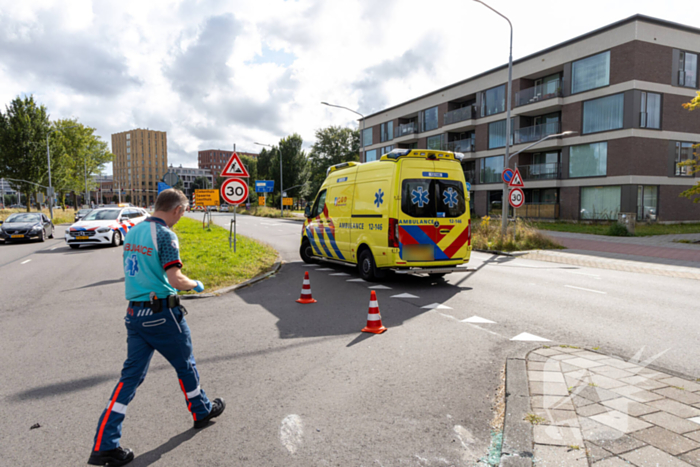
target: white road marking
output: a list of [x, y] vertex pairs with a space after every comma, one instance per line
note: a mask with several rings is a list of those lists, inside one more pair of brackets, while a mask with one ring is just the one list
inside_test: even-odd
[[346, 281], [348, 282], [366, 282], [366, 281], [360, 278], [354, 278], [356, 279], [350, 279]]
[[24, 261], [20, 264], [25, 264], [31, 261], [31, 259], [29, 259]]
[[550, 340], [524, 332], [510, 339], [512, 341], [531, 341], [546, 342], [550, 342]]
[[391, 298], [420, 298], [420, 297], [407, 293], [402, 293], [404, 294], [400, 294], [391, 296]]
[[322, 269], [317, 269], [317, 271], [334, 271], [334, 269], [330, 268], [320, 268]]
[[374, 286], [370, 286], [367, 288], [372, 289], [382, 289], [391, 290], [392, 288], [387, 286], [381, 285], [376, 285]]
[[469, 323], [490, 324], [496, 324], [495, 322], [484, 318], [478, 317], [476, 315], [464, 320], [462, 320], [462, 322]]
[[591, 292], [601, 294], [607, 294], [607, 292], [600, 291], [574, 286], [569, 285], [565, 285], [565, 287], [579, 290]]
[[290, 453], [294, 454], [297, 450], [302, 441], [303, 433], [303, 427], [301, 418], [297, 415], [292, 414], [284, 418], [281, 424], [280, 431], [280, 439], [283, 445]]
[[339, 273], [330, 274], [330, 276], [350, 276], [350, 274], [346, 273], [341, 273], [343, 272]]
[[451, 307], [437, 303], [432, 303], [434, 304], [431, 304], [421, 307], [423, 309], [453, 309]]
[[61, 245], [51, 248], [51, 252], [52, 251], [56, 249], [61, 247]]
[[592, 274], [580, 272], [570, 271], [565, 271], [572, 274], [588, 276], [593, 277], [599, 279], [601, 278], [601, 276], [596, 274]]

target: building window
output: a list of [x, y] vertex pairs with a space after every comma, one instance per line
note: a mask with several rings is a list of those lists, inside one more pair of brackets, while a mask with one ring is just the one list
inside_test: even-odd
[[393, 139], [393, 121], [392, 121], [385, 123], [381, 124], [380, 131], [381, 138], [381, 142], [389, 141]]
[[573, 94], [609, 85], [610, 63], [610, 51], [606, 52], [573, 62], [572, 65], [572, 85], [571, 92]]
[[391, 144], [390, 146], [386, 146], [382, 148], [381, 149], [381, 155], [383, 155], [392, 151], [393, 150], [393, 146]]
[[656, 93], [642, 92], [641, 97], [640, 127], [647, 128], [660, 129], [661, 103], [661, 95]]
[[481, 108], [481, 116], [487, 116], [503, 112], [505, 111], [505, 85], [501, 85], [488, 90], [483, 93], [483, 102]]
[[500, 216], [502, 213], [502, 190], [497, 191], [490, 191], [488, 194], [488, 205], [487, 209], [489, 215], [495, 215]]
[[600, 176], [605, 176], [607, 169], [607, 142], [602, 142], [576, 146], [570, 147], [569, 178]]
[[501, 172], [503, 171], [504, 163], [503, 165], [504, 156], [494, 156], [492, 157], [484, 158], [480, 159], [480, 183], [496, 183], [501, 181]]
[[583, 134], [619, 129], [623, 127], [624, 99], [624, 94], [621, 93], [584, 102], [583, 111]]
[[372, 145], [372, 128], [367, 128], [362, 131], [362, 138], [363, 146], [367, 146]]
[[427, 140], [427, 149], [430, 150], [441, 150], [442, 142], [442, 135], [435, 135], [437, 136], [428, 137]]
[[365, 162], [369, 162], [377, 160], [377, 150], [370, 150], [365, 152]]
[[[505, 147], [506, 143], [505, 134], [506, 136], [506, 120], [500, 120], [502, 121], [493, 122], [489, 124], [489, 130], [488, 148], [491, 149]], [[511, 117], [511, 138], [510, 143], [513, 144], [513, 139], [514, 129], [513, 120]]]
[[608, 220], [617, 219], [617, 215], [620, 210], [621, 196], [621, 186], [608, 186], [604, 187], [581, 187], [581, 202], [580, 219], [595, 219]]
[[436, 105], [435, 107], [428, 109], [423, 112], [423, 116], [422, 125], [423, 126], [422, 131], [428, 131], [436, 129], [438, 126], [438, 108]]
[[684, 176], [693, 177], [693, 166], [685, 165], [680, 165], [681, 163], [694, 159], [693, 148], [693, 142], [676, 142], [675, 171], [675, 176]]
[[643, 186], [638, 186], [637, 207], [637, 221], [657, 221], [658, 187], [656, 186]]
[[697, 54], [685, 52], [680, 52], [679, 71], [679, 85], [684, 87], [697, 88], [697, 71], [698, 67]]

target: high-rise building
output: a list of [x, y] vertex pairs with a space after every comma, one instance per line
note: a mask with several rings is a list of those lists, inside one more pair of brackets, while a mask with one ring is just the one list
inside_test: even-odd
[[122, 200], [126, 200], [125, 196], [130, 196], [131, 203], [141, 206], [147, 206], [154, 204], [157, 193], [157, 184], [168, 170], [167, 142], [166, 132], [144, 129], [135, 129], [112, 135], [112, 151], [115, 155], [115, 160], [113, 165], [114, 187], [123, 192]]
[[[222, 150], [218, 149], [210, 149], [206, 150], [198, 151], [198, 167], [201, 169], [209, 169], [215, 179], [217, 178], [232, 155], [233, 151]], [[260, 154], [236, 151], [239, 157], [242, 156], [257, 158]]]

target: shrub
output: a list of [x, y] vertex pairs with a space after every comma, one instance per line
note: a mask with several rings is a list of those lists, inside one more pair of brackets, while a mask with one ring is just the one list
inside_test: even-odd
[[[479, 223], [472, 223], [472, 248], [482, 250], [514, 251], [540, 249], [561, 249], [563, 247], [525, 221], [518, 221], [516, 227], [509, 225], [506, 237], [501, 236], [501, 230], [500, 219], [493, 223], [491, 222], [491, 218], [487, 216], [481, 219]], [[515, 235], [513, 237], [513, 229], [516, 228]]]
[[630, 236], [630, 234], [625, 226], [617, 222], [610, 224], [605, 234], [609, 236]]

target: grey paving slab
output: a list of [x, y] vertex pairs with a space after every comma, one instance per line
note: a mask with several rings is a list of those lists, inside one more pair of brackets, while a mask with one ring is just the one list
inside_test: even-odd
[[687, 419], [690, 418], [700, 416], [700, 410], [689, 405], [670, 399], [660, 399], [660, 400], [649, 402], [648, 405], [672, 414], [681, 418]]
[[547, 371], [549, 372], [560, 371], [560, 362], [553, 360], [549, 360], [545, 362], [536, 362], [527, 360], [527, 367], [528, 371]]
[[655, 426], [650, 428], [632, 433], [630, 436], [645, 442], [672, 455], [676, 455], [696, 449], [700, 449], [700, 443], [696, 442], [658, 426]]
[[608, 357], [608, 358], [598, 360], [599, 362], [612, 367], [620, 369], [626, 369], [630, 368], [636, 370], [642, 368], [637, 365], [626, 361], [615, 358]]
[[611, 409], [609, 408], [597, 403], [595, 403], [579, 408], [577, 408], [576, 412], [579, 416], [588, 417], [606, 412]]
[[535, 445], [534, 452], [534, 462], [539, 467], [560, 467], [564, 466], [571, 467], [588, 467], [588, 462], [585, 450], [582, 445], [577, 449], [572, 449], [567, 446], [557, 446]]
[[577, 409], [583, 407], [596, 403], [596, 401], [591, 400], [574, 394], [570, 396], [571, 401], [572, 401]]
[[572, 365], [567, 364], [566, 361], [562, 361], [561, 363], [560, 361], [561, 371], [565, 372], [575, 371], [579, 370], [579, 368]]
[[577, 391], [573, 394], [588, 399], [594, 402], [601, 402], [601, 401], [614, 399], [619, 397], [620, 395], [612, 390], [602, 388], [593, 386], [586, 386], [579, 390], [577, 387]]
[[611, 378], [618, 379], [631, 376], [634, 376], [634, 373], [631, 373], [622, 369], [617, 368], [609, 365], [607, 365], [600, 367], [596, 367], [592, 370], [594, 373], [603, 375]]
[[569, 397], [551, 396], [532, 396], [530, 402], [533, 409], [538, 408], [568, 410], [574, 411], [574, 405]]
[[659, 379], [658, 381], [665, 384], [668, 386], [682, 387], [687, 391], [695, 392], [700, 390], [700, 384], [680, 378], [676, 377], [669, 377], [671, 378]]
[[618, 457], [610, 457], [594, 464], [597, 467], [630, 467], [630, 463]]
[[565, 360], [567, 364], [587, 369], [591, 368], [604, 366], [604, 364], [597, 361], [585, 358], [579, 357], [573, 357], [575, 358]]
[[586, 381], [594, 383], [595, 385], [604, 389], [611, 389], [624, 386], [628, 384], [616, 379], [606, 376], [593, 373], [586, 380]]
[[673, 399], [686, 404], [696, 404], [700, 403], [700, 395], [693, 393], [689, 391], [678, 389], [675, 387], [670, 387], [654, 390], [653, 392], [668, 398]]
[[678, 457], [682, 460], [696, 467], [700, 467], [700, 449], [699, 449], [681, 455]]
[[632, 386], [625, 386], [621, 387], [610, 390], [613, 391], [620, 395], [624, 396], [638, 402], [644, 403], [664, 398], [661, 395]]
[[533, 413], [545, 419], [545, 422], [541, 423], [544, 425], [552, 425], [576, 427], [580, 427], [576, 412], [568, 410], [533, 409]]
[[636, 374], [644, 376], [651, 379], [663, 379], [667, 377], [668, 377], [668, 375], [664, 373], [658, 372], [649, 368], [645, 368], [636, 373]]
[[580, 428], [567, 427], [550, 425], [535, 425], [533, 428], [533, 437], [536, 444], [554, 445], [558, 446], [583, 445], [583, 439]]
[[633, 432], [648, 428], [652, 426], [651, 423], [643, 421], [624, 413], [614, 410], [612, 410], [607, 412], [589, 417], [591, 419], [627, 434]]
[[559, 353], [561, 354], [551, 356], [550, 358], [555, 359], [553, 360], [566, 361], [571, 360], [576, 358], [576, 356], [568, 353]]
[[687, 467], [689, 464], [678, 459], [652, 446], [645, 446], [645, 447], [629, 452], [620, 454], [620, 457], [631, 462], [638, 467]]
[[645, 443], [626, 435], [618, 430], [594, 421], [588, 418], [580, 418], [581, 431], [585, 440], [597, 445], [615, 454], [624, 452], [644, 446]]
[[565, 383], [541, 382], [534, 382], [530, 381], [530, 393], [533, 395], [540, 395], [563, 396], [568, 396], [569, 392]]
[[700, 442], [700, 431], [696, 431], [692, 432], [685, 433], [682, 435], [690, 439]]
[[642, 389], [649, 390], [659, 389], [670, 386], [661, 382], [657, 380], [641, 375], [633, 375], [635, 376], [625, 377], [618, 380], [622, 382], [629, 385], [633, 385]]
[[564, 352], [562, 352], [556, 348], [541, 348], [536, 350], [535, 350], [530, 354], [534, 354], [541, 355], [547, 357], [558, 355], [562, 354]]
[[613, 454], [599, 446], [590, 442], [585, 442], [588, 457], [591, 463], [595, 463], [607, 458], [610, 458]]
[[658, 412], [660, 409], [644, 404], [636, 402], [625, 397], [621, 397], [601, 402], [601, 404], [626, 414], [637, 417], [651, 413]]
[[643, 420], [665, 428], [676, 433], [681, 434], [696, 431], [699, 425], [695, 423], [665, 412], [659, 412], [639, 417]]
[[587, 350], [581, 350], [574, 353], [576, 354], [576, 355], [590, 360], [594, 360], [594, 361], [607, 359], [611, 358], [606, 355], [594, 352]]
[[528, 378], [530, 382], [543, 382], [566, 383], [563, 374], [559, 371], [528, 371]]
[[583, 349], [572, 347], [566, 347], [560, 346], [556, 348], [560, 351], [560, 352], [574, 354], [574, 353], [579, 354]]

